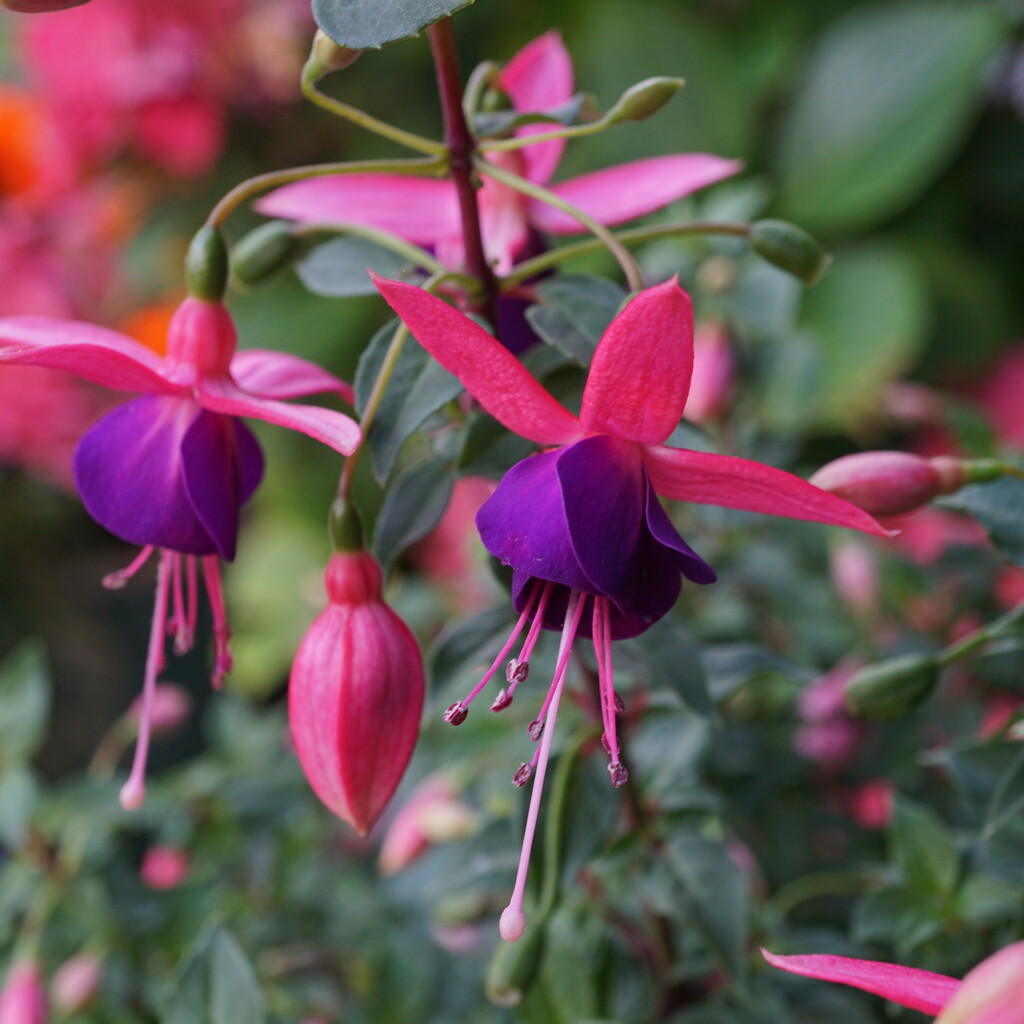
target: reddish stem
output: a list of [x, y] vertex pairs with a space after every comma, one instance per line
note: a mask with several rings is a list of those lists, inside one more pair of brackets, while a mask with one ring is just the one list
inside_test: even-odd
[[484, 298], [476, 310], [494, 322], [493, 309], [497, 291], [496, 281], [484, 250], [476, 185], [473, 179], [473, 155], [476, 149], [476, 141], [469, 128], [462, 105], [462, 85], [450, 16], [431, 25], [428, 30], [441, 101], [444, 126], [444, 140], [450, 155], [451, 174], [457, 193], [463, 232], [467, 272], [482, 282]]

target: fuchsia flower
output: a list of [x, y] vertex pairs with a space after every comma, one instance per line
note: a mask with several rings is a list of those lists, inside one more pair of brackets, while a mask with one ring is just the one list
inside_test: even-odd
[[122, 804], [133, 809], [141, 804], [157, 676], [162, 666], [165, 636], [169, 628], [178, 654], [192, 647], [198, 601], [198, 565], [204, 578], [213, 616], [216, 648], [213, 682], [218, 686], [230, 668], [229, 639], [218, 561], [234, 559], [240, 510], [261, 481], [263, 460], [259, 445], [239, 415], [265, 420], [306, 434], [347, 455], [358, 445], [359, 426], [343, 413], [314, 406], [286, 404], [279, 399], [332, 390], [351, 402], [351, 387], [315, 365], [291, 355], [260, 350], [236, 351], [237, 339], [230, 315], [222, 304], [187, 297], [169, 324], [167, 355], [162, 357], [125, 335], [85, 323], [33, 317], [0, 318], [0, 364], [41, 366], [65, 370], [106, 387], [143, 393], [102, 418], [81, 438], [73, 459], [76, 484], [88, 513], [110, 532], [144, 549], [128, 568], [105, 578], [106, 586], [121, 586], [160, 548], [155, 611], [147, 659], [139, 737], [131, 775], [122, 792]]
[[297, 652], [289, 682], [289, 716], [297, 755], [311, 786], [330, 810], [365, 835], [394, 793], [409, 762], [418, 736], [424, 696], [422, 659], [418, 643], [408, 627], [382, 599], [382, 571], [372, 555], [359, 551], [333, 553], [324, 576], [329, 605], [310, 627]]
[[43, 986], [39, 965], [33, 959], [23, 958], [15, 961], [10, 968], [3, 988], [0, 992], [0, 1024], [46, 1024], [48, 1014], [45, 990]]
[[[381, 229], [435, 251], [439, 261], [456, 270], [463, 266], [464, 252], [457, 195], [452, 181], [383, 174], [347, 174], [295, 182], [269, 194], [255, 205], [262, 214], [303, 222], [361, 224]], [[741, 163], [707, 154], [678, 154], [639, 160], [549, 185], [564, 150], [564, 139], [532, 143], [513, 153], [494, 154], [496, 162], [550, 190], [605, 225], [615, 225], [643, 216], [695, 191], [739, 172]], [[571, 234], [584, 230], [574, 218], [548, 205], [527, 197], [484, 175], [479, 195], [484, 248], [499, 273], [506, 273], [530, 247], [534, 233]], [[570, 101], [573, 91], [573, 71], [570, 58], [557, 32], [546, 33], [514, 55], [500, 74], [500, 85], [518, 112], [552, 110]], [[550, 130], [551, 125], [536, 124], [518, 128], [519, 136]]]
[[597, 656], [604, 733], [613, 785], [624, 784], [627, 772], [620, 762], [615, 723], [617, 698], [612, 681], [612, 640], [639, 635], [670, 610], [679, 593], [683, 576], [696, 583], [713, 583], [715, 572], [679, 536], [657, 499], [657, 495], [850, 527], [885, 536], [887, 532], [865, 512], [785, 472], [743, 459], [667, 447], [663, 443], [682, 418], [690, 381], [693, 352], [693, 320], [690, 299], [674, 279], [635, 295], [609, 326], [595, 351], [578, 418], [557, 402], [495, 338], [446, 303], [409, 284], [375, 278], [379, 290], [430, 354], [459, 378], [481, 405], [508, 429], [549, 449], [512, 466], [477, 516], [477, 525], [487, 551], [513, 569], [512, 597], [520, 618], [513, 634], [477, 688], [445, 714], [454, 725], [465, 719], [468, 705], [497, 670], [529, 619], [533, 621], [520, 655], [507, 666], [508, 689], [498, 694], [493, 710], [507, 706], [528, 670], [528, 660], [541, 628], [562, 630], [554, 681], [530, 735], [542, 741], [533, 759], [516, 774], [520, 785], [537, 769], [522, 858], [513, 899], [502, 920], [502, 935], [514, 941], [523, 931], [522, 901], [527, 861], [539, 804], [539, 797], [572, 644], [576, 635], [591, 636]]
[[970, 971], [962, 981], [943, 975], [898, 965], [829, 955], [807, 955], [779, 956], [762, 949], [762, 954], [773, 966], [800, 975], [853, 986], [925, 1013], [938, 1014], [935, 1024], [1024, 1024], [1024, 942], [1017, 942], [997, 952]]
[[162, 845], [148, 847], [144, 855], [140, 867], [140, 877], [147, 886], [156, 890], [170, 890], [178, 887], [186, 881], [191, 869], [190, 858], [185, 850], [178, 847]]

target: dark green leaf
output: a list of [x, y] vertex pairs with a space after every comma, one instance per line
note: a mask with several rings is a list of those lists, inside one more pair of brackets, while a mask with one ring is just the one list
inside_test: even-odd
[[439, 461], [431, 461], [411, 467], [399, 475], [388, 490], [374, 529], [373, 552], [383, 565], [388, 566], [406, 546], [423, 537], [436, 526], [448, 505], [455, 479], [451, 466]]
[[780, 673], [798, 678], [806, 676], [806, 672], [794, 663], [755, 644], [747, 643], [736, 643], [705, 646], [700, 654], [711, 690], [716, 700], [726, 699], [733, 693], [755, 679], [776, 673]]
[[559, 349], [583, 366], [589, 366], [595, 348], [605, 330], [619, 309], [626, 294], [622, 288], [610, 280], [581, 275], [565, 275], [543, 282], [537, 289], [541, 303], [527, 309], [527, 320], [542, 339]]
[[563, 845], [561, 863], [562, 885], [571, 887], [580, 871], [610, 835], [618, 819], [621, 802], [612, 789], [608, 774], [594, 758], [580, 757], [573, 766], [566, 793], [562, 826]]
[[31, 815], [35, 805], [37, 794], [37, 786], [32, 774], [23, 764], [13, 763], [0, 776], [0, 844], [11, 849], [17, 849], [23, 844]]
[[424, 27], [470, 4], [474, 0], [313, 0], [313, 13], [318, 26], [338, 44], [354, 49], [376, 48], [393, 41], [415, 35]]
[[541, 111], [522, 112], [512, 109], [493, 112], [477, 113], [474, 118], [474, 124], [477, 135], [483, 137], [504, 135], [523, 125], [539, 123], [557, 124], [567, 126], [576, 124], [580, 119], [580, 115], [589, 98], [586, 94], [577, 93], [571, 99], [560, 105]]
[[[403, 443], [419, 428], [428, 417], [454, 398], [463, 390], [458, 379], [442, 367], [418, 344], [407, 340], [398, 359], [373, 422], [364, 440], [371, 452], [375, 475], [382, 484], [390, 474]], [[363, 411], [394, 334], [396, 322], [392, 321], [376, 333], [360, 359], [355, 382], [357, 410]]]
[[992, 5], [944, 1], [862, 5], [832, 26], [819, 43], [802, 87], [783, 124], [780, 163], [783, 215], [813, 230], [858, 228], [899, 211], [922, 191], [950, 159], [965, 134], [986, 85], [984, 71], [1001, 35], [1001, 20]]
[[893, 857], [900, 869], [905, 883], [911, 892], [923, 898], [950, 895], [955, 885], [959, 874], [960, 859], [953, 836], [931, 810], [898, 796], [894, 805], [894, 815], [890, 833]]
[[263, 995], [253, 968], [231, 933], [223, 927], [218, 927], [201, 938], [185, 963], [178, 978], [163, 1024], [195, 1024], [200, 1021], [210, 1024], [262, 1024], [266, 1019]]
[[408, 275], [416, 270], [402, 256], [367, 239], [356, 237], [341, 237], [318, 246], [297, 264], [296, 271], [307, 290], [324, 297], [339, 298], [378, 294], [367, 272], [371, 269], [387, 278], [398, 279]]
[[440, 636], [429, 658], [431, 676], [436, 685], [446, 686], [453, 678], [466, 671], [490, 664], [509, 636], [514, 621], [510, 605], [503, 603], [455, 624]]
[[993, 483], [971, 485], [941, 500], [941, 506], [973, 515], [984, 528], [995, 545], [1011, 560], [1019, 565], [1024, 565], [1024, 480], [1008, 477]]
[[698, 836], [682, 834], [672, 837], [668, 843], [669, 862], [686, 893], [696, 923], [729, 973], [735, 977], [741, 977], [745, 973], [748, 923], [748, 896], [746, 880], [723, 844], [710, 841]]
[[459, 474], [498, 478], [515, 463], [530, 455], [535, 449], [534, 443], [521, 438], [507, 430], [490, 416], [481, 413], [471, 417], [464, 433], [462, 447], [458, 459]]
[[51, 686], [41, 648], [36, 642], [26, 641], [14, 650], [0, 666], [0, 763], [27, 759], [34, 754], [45, 733], [50, 708]]
[[652, 686], [668, 686], [696, 713], [709, 718], [715, 711], [709, 695], [704, 667], [694, 641], [681, 622], [670, 616], [666, 616], [629, 645], [630, 651], [646, 669]]

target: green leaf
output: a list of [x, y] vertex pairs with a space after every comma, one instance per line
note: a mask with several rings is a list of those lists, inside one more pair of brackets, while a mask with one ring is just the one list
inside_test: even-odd
[[0, 666], [0, 764], [26, 760], [33, 755], [44, 737], [50, 709], [51, 686], [41, 646], [33, 641], [27, 641], [15, 648]]
[[782, 126], [779, 166], [783, 216], [814, 230], [848, 230], [867, 226], [900, 211], [932, 181], [953, 156], [966, 133], [987, 83], [984, 71], [1000, 39], [1002, 22], [993, 5], [931, 1], [862, 5], [828, 29], [813, 56], [803, 84]]
[[493, 112], [479, 112], [475, 114], [473, 120], [477, 137], [502, 136], [521, 126], [538, 123], [570, 126], [579, 123], [581, 113], [590, 98], [587, 94], [577, 93], [569, 100], [557, 106], [541, 111], [529, 111], [523, 112], [512, 109]]
[[25, 839], [30, 818], [36, 803], [38, 788], [32, 773], [22, 764], [14, 763], [0, 775], [0, 844], [10, 849], [17, 849], [21, 847]]
[[618, 311], [627, 293], [619, 286], [610, 280], [582, 275], [564, 275], [544, 282], [536, 288], [542, 304], [529, 307], [526, 316], [531, 326], [543, 340], [559, 349], [582, 366], [589, 366], [593, 353], [605, 330]]
[[652, 686], [668, 685], [691, 710], [707, 718], [714, 714], [714, 709], [708, 691], [704, 666], [692, 637], [678, 620], [667, 616], [653, 626], [634, 642], [629, 644], [629, 650], [646, 669]]
[[[371, 452], [375, 476], [382, 485], [390, 474], [403, 444], [432, 414], [456, 397], [463, 389], [459, 380], [436, 362], [421, 346], [407, 342], [403, 347], [373, 422], [364, 440]], [[355, 382], [357, 409], [363, 411], [394, 334], [396, 322], [392, 321], [376, 333], [360, 359]]]
[[421, 29], [469, 5], [474, 0], [313, 0], [313, 14], [318, 26], [338, 44], [354, 49], [378, 48], [387, 43], [418, 34]]
[[[800, 327], [815, 343], [817, 366], [812, 389], [804, 393], [801, 414], [804, 421], [827, 428], [848, 427], [876, 411], [882, 389], [915, 363], [923, 343], [928, 309], [925, 285], [915, 262], [895, 248], [878, 243], [840, 251], [829, 273], [806, 296]], [[790, 371], [781, 363], [772, 369], [786, 376]]]
[[398, 279], [409, 276], [415, 270], [406, 259], [392, 251], [367, 239], [356, 237], [341, 237], [318, 246], [297, 264], [296, 271], [304, 286], [315, 294], [332, 298], [342, 298], [379, 294], [367, 273], [371, 269], [383, 277]]
[[168, 1010], [161, 1024], [195, 1024], [201, 1020], [205, 1024], [264, 1024], [266, 1017], [263, 995], [254, 970], [237, 942], [226, 928], [218, 927], [201, 938], [181, 970]]
[[475, 671], [481, 666], [489, 666], [509, 636], [514, 620], [511, 607], [507, 602], [456, 623], [441, 634], [429, 657], [430, 676], [436, 686], [446, 686], [464, 672]]
[[668, 844], [669, 863], [686, 892], [696, 923], [730, 974], [741, 978], [745, 972], [748, 922], [748, 893], [745, 879], [723, 844], [710, 841], [698, 836], [681, 834], [672, 837]]
[[898, 796], [894, 803], [894, 814], [890, 832], [893, 857], [900, 869], [907, 888], [913, 893], [924, 898], [950, 895], [956, 884], [960, 867], [960, 858], [953, 836], [932, 810]]
[[448, 465], [438, 459], [408, 468], [397, 477], [387, 493], [374, 530], [373, 551], [382, 565], [389, 566], [403, 549], [428, 533], [436, 526], [448, 505], [455, 479], [454, 470]]
[[1024, 480], [1008, 477], [993, 483], [970, 485], [938, 502], [944, 507], [972, 515], [984, 528], [992, 541], [1010, 560], [1019, 565], [1024, 565]]

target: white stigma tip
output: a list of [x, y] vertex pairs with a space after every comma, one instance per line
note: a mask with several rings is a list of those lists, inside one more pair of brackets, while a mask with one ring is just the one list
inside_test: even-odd
[[522, 912], [509, 905], [501, 914], [499, 925], [499, 932], [503, 940], [510, 942], [516, 942], [522, 935], [525, 929], [525, 918]]
[[127, 811], [134, 811], [139, 809], [144, 801], [145, 795], [145, 787], [143, 783], [130, 779], [121, 789], [119, 797], [119, 801], [123, 809]]

